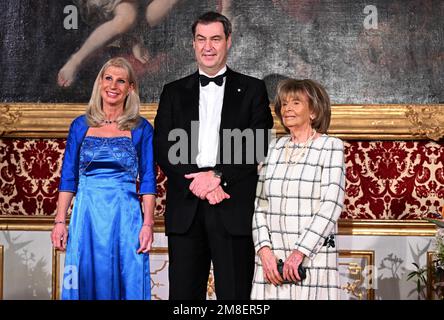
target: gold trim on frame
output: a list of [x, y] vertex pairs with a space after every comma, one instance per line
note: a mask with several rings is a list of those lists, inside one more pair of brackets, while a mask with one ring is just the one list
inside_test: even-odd
[[[433, 260], [436, 259], [435, 255], [435, 251], [427, 251], [427, 299], [430, 300], [439, 299], [443, 299], [443, 297], [437, 297], [436, 294], [436, 290], [434, 290], [435, 282], [436, 279], [435, 274], [435, 265]], [[441, 293], [443, 292], [442, 290]]]
[[[10, 114], [19, 115], [12, 125], [0, 121], [0, 136], [8, 137], [25, 138], [66, 138], [69, 128], [69, 126], [73, 119], [85, 112], [86, 104], [50, 104], [28, 103], [12, 103], [4, 105], [0, 105], [0, 110], [7, 109]], [[157, 104], [144, 104], [141, 109], [142, 115], [153, 122], [157, 109]]]
[[[441, 111], [444, 104], [424, 105], [336, 105], [332, 106], [332, 120], [329, 133], [344, 139], [372, 140], [385, 139], [413, 139], [417, 140], [430, 138], [439, 139], [444, 133], [436, 128], [444, 128], [444, 115]], [[0, 105], [0, 110], [7, 115], [0, 116], [0, 136], [7, 137], [46, 138], [66, 137], [69, 125], [74, 118], [84, 112], [86, 104], [52, 104], [30, 103], [10, 103]], [[339, 224], [339, 233], [343, 235], [387, 235], [434, 236], [434, 226], [427, 222], [415, 220], [400, 221], [396, 220], [341, 220]], [[0, 216], [0, 230], [52, 230], [53, 217], [32, 217]], [[141, 110], [142, 115], [153, 123], [157, 108], [157, 104], [143, 104]], [[164, 232], [163, 218], [157, 218], [154, 232]], [[275, 116], [274, 118], [275, 127], [278, 135], [283, 134], [284, 130]], [[431, 129], [426, 129], [429, 124]]]
[[52, 290], [51, 299], [54, 300], [60, 300], [60, 282], [62, 274], [61, 275], [60, 269], [61, 265], [60, 260], [60, 255], [65, 252], [52, 248]]
[[2, 245], [0, 245], [0, 300], [3, 300], [3, 281], [4, 263], [4, 246]]
[[338, 223], [338, 231], [339, 235], [372, 235], [395, 236], [434, 236], [436, 232], [436, 227], [435, 225], [424, 220], [368, 220], [362, 219], [350, 220], [340, 219]]
[[150, 250], [149, 254], [153, 254], [157, 255], [168, 254], [168, 248], [166, 247], [154, 247]]
[[[343, 219], [338, 220], [338, 230], [339, 235], [372, 235], [395, 236], [434, 236], [436, 231], [436, 225], [423, 220], [377, 220], [357, 219], [355, 220]], [[13, 230], [36, 231], [52, 231], [54, 218], [52, 217], [42, 217], [32, 216], [20, 217], [8, 215], [0, 215], [0, 230]], [[154, 232], [160, 233], [164, 233], [165, 229], [164, 224], [164, 218], [155, 218]]]
[[[63, 252], [54, 248], [52, 250], [52, 287], [51, 300], [60, 300], [60, 283], [62, 275], [60, 271], [61, 271], [60, 266], [61, 268], [60, 256]], [[168, 248], [160, 247], [153, 247], [149, 254], [161, 255], [164, 254], [168, 254]], [[0, 246], [0, 263], [2, 263], [2, 246]], [[2, 289], [2, 283], [1, 272], [0, 274], [0, 289]], [[2, 297], [1, 295], [2, 291], [0, 291], [0, 301]], [[0, 271], [1, 271], [1, 264], [0, 266]]]
[[17, 231], [15, 230], [32, 231], [48, 231], [52, 230], [54, 219], [54, 217], [26, 216], [4, 215], [0, 215], [0, 230], [7, 230], [11, 231], [12, 230]]
[[[383, 105], [332, 105], [332, 119], [329, 134], [348, 140], [411, 140], [432, 139], [437, 140], [444, 135], [444, 116], [442, 112], [443, 104], [415, 105], [387, 104]], [[0, 136], [9, 137], [44, 138], [59, 138], [66, 137], [71, 121], [77, 116], [84, 113], [86, 104], [53, 104], [31, 103], [9, 103], [0, 105], [0, 110], [4, 114], [0, 119]], [[153, 123], [157, 108], [157, 104], [142, 104], [141, 114]], [[285, 132], [275, 115], [275, 128], [279, 136]]]
[[[370, 266], [375, 267], [375, 252], [372, 250], [339, 250], [339, 258], [362, 258], [366, 259], [366, 266]], [[367, 300], [375, 300], [375, 291], [372, 287], [367, 289]], [[353, 286], [349, 284], [349, 288], [353, 295], [359, 297], [362, 292], [355, 292], [358, 288]], [[369, 281], [371, 286], [373, 285], [373, 280], [377, 279], [370, 279]], [[362, 269], [360, 275], [362, 278]], [[349, 265], [346, 262], [345, 265]]]
[[16, 110], [11, 110], [11, 107], [8, 105], [0, 105], [0, 136], [16, 131], [15, 125], [18, 121], [18, 120], [21, 116], [21, 115], [20, 111]]
[[[54, 217], [42, 216], [26, 216], [4, 215], [0, 215], [0, 230], [8, 230], [39, 231], [51, 231], [53, 227], [54, 223]], [[155, 218], [154, 232], [164, 232], [164, 225], [163, 218]], [[69, 217], [66, 222], [69, 226]]]
[[406, 115], [412, 125], [413, 123], [414, 130], [412, 131], [413, 135], [427, 137], [433, 140], [438, 140], [444, 136], [444, 114], [439, 110], [432, 106], [412, 106], [408, 105]]
[[[153, 276], [164, 270], [167, 266], [169, 262], [168, 259], [168, 248], [166, 247], [154, 247], [150, 250], [149, 254], [152, 255], [166, 255], [166, 260], [163, 260], [163, 263], [160, 268], [150, 271], [151, 285], [151, 296], [152, 300], [163, 300], [158, 295], [154, 293], [153, 287], [156, 287], [165, 286], [165, 284], [160, 282], [156, 282], [153, 280]], [[150, 265], [152, 265], [152, 262], [150, 262]]]
[[434, 298], [433, 281], [434, 276], [433, 275], [434, 272], [433, 259], [435, 253], [432, 251], [427, 251], [427, 262], [426, 260], [427, 266], [427, 298], [428, 300], [432, 300]]

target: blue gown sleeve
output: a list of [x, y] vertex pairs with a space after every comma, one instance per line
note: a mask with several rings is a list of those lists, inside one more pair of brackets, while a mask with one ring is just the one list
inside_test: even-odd
[[79, 120], [77, 119], [71, 123], [68, 135], [66, 142], [66, 145], [61, 172], [61, 176], [59, 186], [59, 191], [71, 192], [75, 193], [77, 192], [79, 168], [79, 155], [78, 151], [79, 147], [77, 139], [77, 135], [79, 134], [78, 130], [82, 130], [79, 126]]
[[139, 173], [140, 187], [139, 194], [156, 194], [156, 178], [154, 162], [153, 149], [153, 127], [149, 122], [145, 120], [143, 125], [140, 143], [141, 143], [139, 158]]

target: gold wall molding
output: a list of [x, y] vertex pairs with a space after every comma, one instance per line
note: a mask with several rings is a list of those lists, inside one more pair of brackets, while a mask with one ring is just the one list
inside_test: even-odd
[[[11, 230], [15, 231], [19, 230], [26, 231], [51, 231], [53, 227], [54, 217], [25, 216], [5, 215], [0, 215], [0, 230]], [[164, 223], [163, 218], [155, 218], [154, 232], [164, 232]], [[69, 217], [66, 222], [69, 224]]]
[[0, 215], [0, 230], [14, 231], [18, 230], [29, 231], [48, 231], [52, 230], [54, 219], [54, 217], [49, 217], [27, 216], [22, 216], [22, 217], [10, 215]]
[[[389, 104], [385, 105], [332, 105], [332, 119], [329, 134], [348, 140], [403, 140], [438, 139], [444, 135], [444, 116], [442, 112], [443, 104], [423, 105], [412, 105]], [[0, 111], [8, 115], [0, 117], [0, 136], [9, 137], [44, 138], [55, 138], [66, 137], [71, 122], [75, 117], [84, 113], [86, 104], [52, 104], [30, 103], [8, 103], [0, 106]], [[153, 123], [157, 108], [157, 104], [142, 104], [141, 114]], [[275, 127], [279, 136], [285, 132], [275, 116]]]
[[[355, 220], [341, 219], [338, 222], [339, 235], [373, 235], [396, 236], [435, 236], [437, 226], [424, 220], [373, 220], [359, 219]], [[20, 217], [8, 215], [0, 215], [0, 230], [12, 230], [35, 231], [48, 231], [52, 230], [54, 219], [53, 217], [40, 217], [32, 216]], [[164, 233], [164, 222], [163, 218], [155, 218], [154, 232]]]
[[389, 236], [427, 236], [434, 237], [436, 232], [436, 227], [435, 225], [424, 220], [374, 220], [358, 219], [354, 220], [344, 219], [340, 219], [338, 223], [339, 235], [368, 235], [372, 236], [376, 235]]
[[4, 264], [4, 246], [2, 245], [0, 245], [0, 300], [3, 300], [3, 282]]

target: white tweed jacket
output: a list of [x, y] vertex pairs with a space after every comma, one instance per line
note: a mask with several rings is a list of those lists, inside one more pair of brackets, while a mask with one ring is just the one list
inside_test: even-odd
[[313, 141], [296, 164], [289, 161], [287, 156], [302, 146], [290, 142], [290, 135], [273, 140], [270, 144], [267, 158], [260, 172], [253, 221], [253, 238], [256, 251], [265, 246], [269, 246], [277, 257], [285, 260], [295, 248], [307, 256], [303, 263], [307, 268], [307, 279], [297, 284], [287, 284], [277, 287], [264, 282], [260, 259], [257, 259], [251, 299], [336, 299], [339, 295], [339, 278], [337, 266], [337, 245], [335, 237], [337, 230], [337, 222], [343, 207], [345, 184], [345, 170], [343, 144], [341, 140], [324, 134]]

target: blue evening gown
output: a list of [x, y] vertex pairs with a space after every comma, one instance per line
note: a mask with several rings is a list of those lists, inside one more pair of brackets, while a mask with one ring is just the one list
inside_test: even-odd
[[79, 184], [70, 221], [62, 294], [62, 299], [105, 299], [109, 300], [124, 299], [134, 299], [141, 300], [150, 299], [150, 277], [149, 258], [148, 254], [136, 254], [139, 247], [139, 234], [143, 221], [141, 207], [136, 190], [136, 182], [138, 171], [137, 154], [130, 137], [113, 137], [109, 138], [86, 136], [80, 150], [79, 177]]

